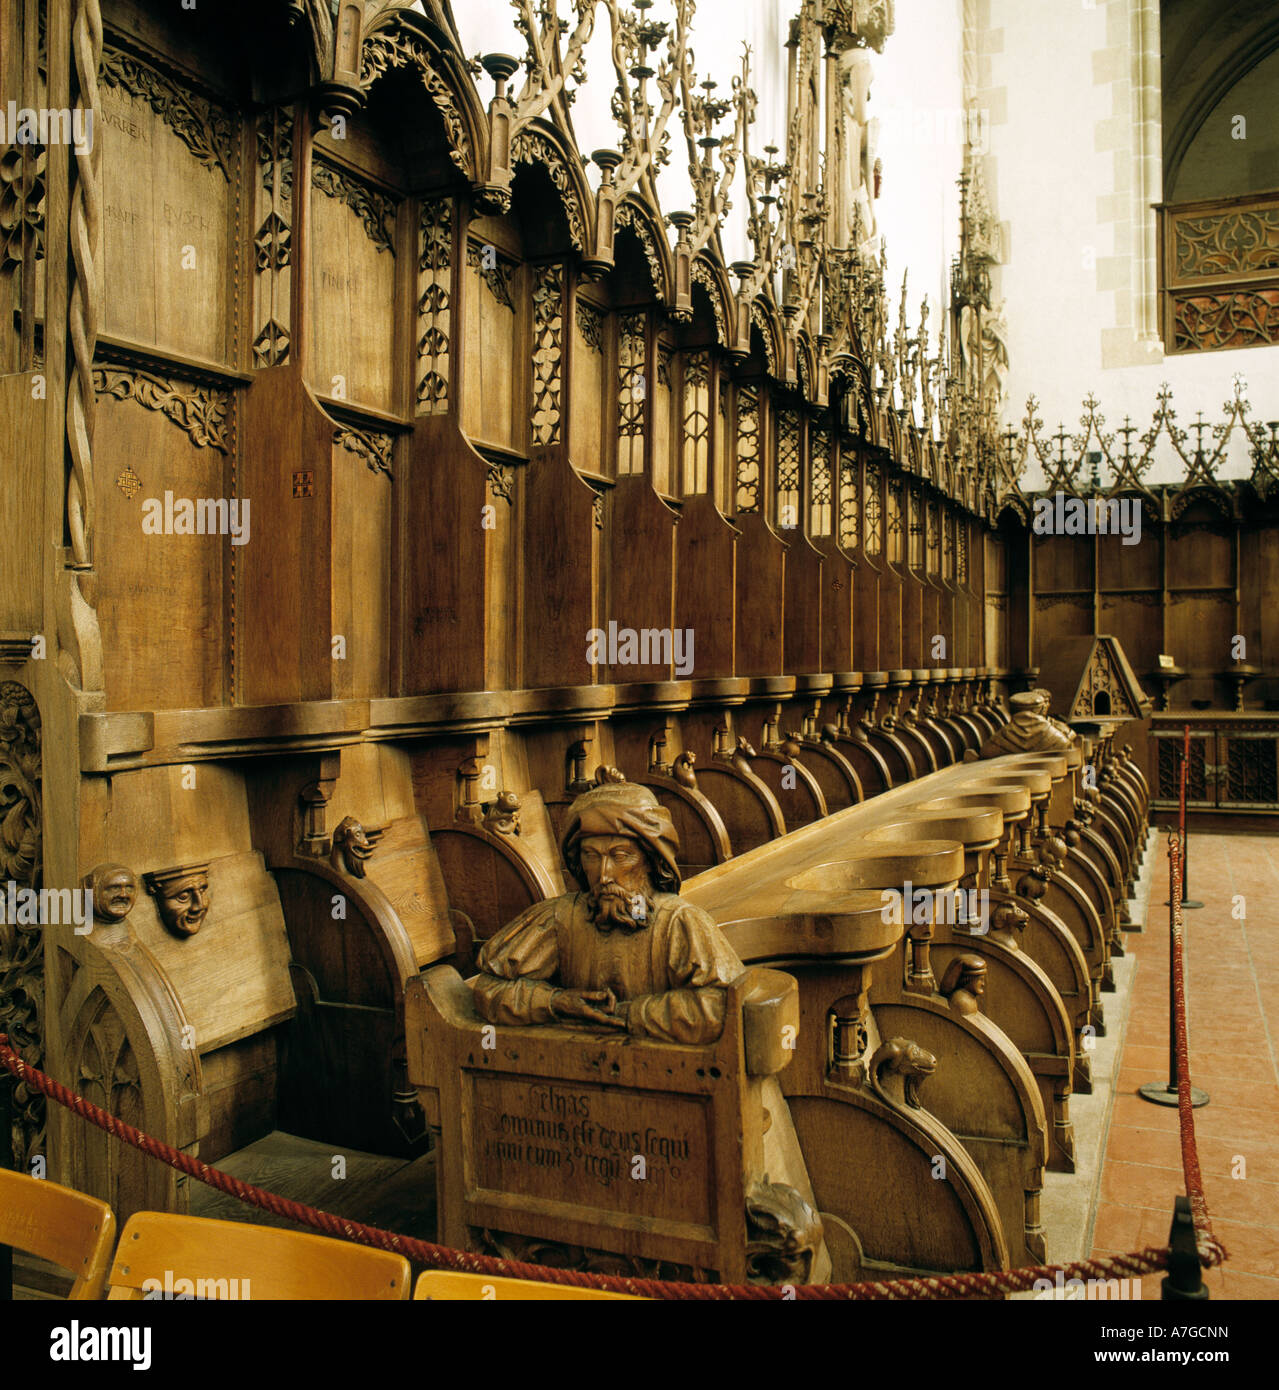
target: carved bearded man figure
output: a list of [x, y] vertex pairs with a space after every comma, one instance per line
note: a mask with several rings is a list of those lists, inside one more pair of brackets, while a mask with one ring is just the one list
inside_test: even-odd
[[647, 788], [623, 782], [603, 784], [578, 798], [570, 808], [563, 841], [563, 859], [580, 890], [533, 906], [483, 945], [477, 958], [481, 973], [473, 985], [476, 1010], [491, 1023], [509, 1025], [572, 1023], [626, 1031], [632, 1035], [686, 1044], [706, 1044], [718, 1038], [724, 1023], [725, 989], [745, 969], [713, 920], [703, 911], [679, 898], [678, 839], [668, 812]]

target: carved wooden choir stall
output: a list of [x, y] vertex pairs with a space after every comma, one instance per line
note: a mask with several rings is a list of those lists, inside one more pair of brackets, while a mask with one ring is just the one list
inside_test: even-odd
[[[723, 102], [700, 97], [684, 8], [661, 42], [618, 0], [577, 6], [577, 28], [523, 4], [529, 59], [465, 57], [447, 1], [264, 0], [183, 8], [138, 0], [0, 1], [5, 91], [93, 116], [91, 153], [51, 140], [5, 153], [0, 503], [9, 549], [0, 584], [0, 864], [18, 886], [91, 891], [92, 916], [0, 925], [1, 1027], [30, 1061], [163, 1142], [216, 1164], [273, 1132], [422, 1163], [444, 1243], [576, 1267], [779, 1284], [1006, 1267], [1044, 1259], [1043, 1173], [1074, 1168], [1071, 1096], [1086, 1091], [1148, 823], [1144, 699], [1115, 638], [1098, 638], [1113, 694], [1042, 662], [1064, 723], [1049, 718], [1025, 615], [1007, 517], [1017, 482], [994, 470], [979, 380], [960, 363], [918, 361], [886, 325], [883, 264], [858, 238], [875, 216], [865, 141], [814, 97], [820, 70], [855, 83], [859, 49], [887, 41], [892, 7], [796, 3], [790, 145], [761, 149], [748, 70]], [[187, 1180], [19, 1088], [14, 1163], [47, 1153], [51, 1175], [130, 1213], [191, 1207]], [[621, 51], [618, 148], [580, 157], [568, 108], [592, 17]], [[676, 101], [685, 113], [697, 206], [664, 219], [654, 174]], [[753, 259], [724, 264], [722, 176], [746, 179]], [[822, 148], [844, 150], [840, 197], [819, 201]]]

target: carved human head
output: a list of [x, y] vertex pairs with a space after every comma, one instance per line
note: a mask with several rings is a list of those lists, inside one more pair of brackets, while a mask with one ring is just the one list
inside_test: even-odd
[[591, 914], [597, 926], [619, 925], [631, 930], [642, 928], [650, 921], [653, 893], [678, 891], [680, 879], [677, 863], [678, 838], [669, 814], [647, 787], [624, 782], [600, 785], [576, 799], [568, 811], [562, 848], [566, 865], [582, 891], [589, 895]]
[[208, 863], [203, 863], [150, 872], [144, 875], [147, 890], [155, 898], [158, 912], [165, 926], [174, 934], [181, 937], [190, 937], [198, 932], [207, 914], [209, 905]]
[[94, 919], [104, 923], [122, 922], [132, 910], [136, 902], [138, 887], [137, 877], [131, 869], [119, 863], [104, 863], [98, 865], [85, 876], [84, 884], [92, 892], [92, 908]]

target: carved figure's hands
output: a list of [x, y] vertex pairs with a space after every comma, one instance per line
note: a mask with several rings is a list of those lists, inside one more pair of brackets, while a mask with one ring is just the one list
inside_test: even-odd
[[551, 1010], [558, 1019], [576, 1018], [603, 1026], [624, 1029], [628, 1026], [626, 1018], [616, 1012], [617, 1000], [612, 990], [584, 990], [560, 989], [551, 999]]

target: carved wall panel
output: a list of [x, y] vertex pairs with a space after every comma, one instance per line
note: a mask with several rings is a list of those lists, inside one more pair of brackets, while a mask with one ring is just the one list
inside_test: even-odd
[[775, 522], [780, 529], [794, 529], [800, 525], [801, 441], [799, 413], [784, 407], [776, 413], [775, 458]]
[[677, 391], [675, 380], [676, 367], [674, 348], [659, 337], [656, 346], [656, 368], [653, 381], [649, 383], [648, 415], [652, 437], [652, 480], [654, 488], [666, 494], [676, 493], [680, 486], [680, 468], [673, 456], [673, 440], [680, 438], [681, 421], [676, 417]]
[[392, 437], [386, 433], [345, 428], [335, 432], [332, 458], [333, 534], [331, 546], [332, 633], [344, 638], [344, 657], [332, 663], [334, 698], [372, 698], [388, 688], [390, 664], [390, 566], [392, 549], [391, 488]]
[[395, 411], [396, 275], [395, 237], [397, 206], [393, 200], [353, 174], [317, 157], [312, 167], [310, 309], [311, 358], [307, 375], [319, 396]]
[[745, 514], [761, 510], [761, 463], [760, 411], [758, 394], [754, 389], [742, 387], [737, 394], [736, 487], [735, 511]]
[[256, 366], [273, 366], [288, 360], [291, 328], [294, 122], [291, 108], [276, 108], [265, 112], [258, 118], [255, 167], [253, 316], [251, 341], [254, 345]]
[[644, 313], [624, 313], [617, 318], [618, 351], [617, 358], [617, 472], [619, 476], [643, 472], [646, 401], [648, 393], [645, 317]]
[[832, 533], [832, 496], [833, 480], [832, 457], [832, 441], [829, 428], [813, 428], [811, 435], [811, 474], [810, 535], [825, 537]]
[[707, 492], [709, 486], [711, 389], [709, 352], [701, 351], [685, 354], [683, 361], [682, 465], [683, 491], [685, 495]]
[[453, 201], [444, 199], [422, 204], [419, 229], [418, 326], [415, 408], [418, 415], [446, 413], [449, 405], [453, 280]]
[[573, 351], [571, 355], [571, 405], [568, 422], [568, 437], [570, 457], [575, 466], [596, 474], [605, 472], [602, 435], [603, 425], [603, 405], [610, 395], [605, 386], [605, 336], [607, 325], [604, 313], [577, 293], [573, 323]]
[[229, 226], [240, 177], [238, 119], [215, 101], [196, 92], [152, 64], [120, 50], [105, 49], [99, 89], [112, 157], [103, 160], [102, 190], [103, 282], [108, 288], [102, 328], [105, 333], [204, 359], [223, 361], [229, 357], [236, 305], [234, 287], [236, 248]]
[[533, 279], [533, 327], [531, 444], [536, 447], [557, 444], [561, 436], [561, 411], [563, 352], [563, 267], [557, 263], [536, 268]]
[[[521, 417], [517, 436], [514, 414], [518, 383], [524, 376], [517, 362], [527, 361], [525, 345], [518, 341], [517, 298], [527, 292], [515, 262], [488, 242], [467, 241], [466, 264], [467, 287], [465, 301], [466, 365], [471, 387], [463, 396], [463, 429], [471, 439], [509, 447], [522, 446], [525, 426]], [[521, 405], [520, 415], [525, 418], [527, 409]]]
[[[0, 681], [0, 890], [7, 895], [10, 882], [15, 891], [42, 887], [42, 740], [40, 715], [32, 695], [19, 681]], [[38, 922], [7, 921], [7, 911], [0, 922], [0, 1031], [7, 1033], [11, 1044], [30, 1065], [43, 1066], [44, 1038], [43, 932]], [[20, 1085], [15, 1091], [12, 1121], [12, 1153], [20, 1166], [29, 1170], [31, 1156], [44, 1152], [45, 1100]]]
[[226, 598], [230, 568], [266, 520], [254, 512], [253, 499], [236, 497], [229, 465], [234, 454], [234, 408], [227, 390], [123, 364], [105, 364], [94, 372], [99, 395], [99, 426], [95, 441], [95, 492], [101, 572], [98, 595], [108, 707], [115, 709], [197, 708], [219, 703], [224, 696], [228, 657]]
[[838, 538], [840, 546], [848, 550], [855, 550], [860, 545], [860, 510], [861, 504], [857, 454], [850, 449], [842, 451], [839, 468]]

